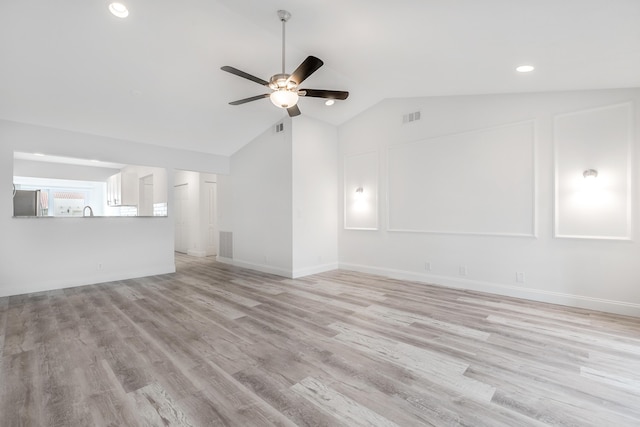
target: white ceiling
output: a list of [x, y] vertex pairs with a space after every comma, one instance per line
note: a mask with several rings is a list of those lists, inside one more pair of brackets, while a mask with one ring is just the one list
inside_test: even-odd
[[[287, 8], [293, 16], [287, 25], [287, 72], [291, 72], [308, 54], [324, 59], [325, 65], [301, 85], [309, 88], [350, 90], [350, 98], [327, 108], [320, 99], [304, 98], [299, 103], [302, 113], [338, 125], [385, 98], [629, 87], [640, 87], [640, 0], [304, 0], [122, 0], [129, 5], [130, 16], [122, 21], [108, 13], [106, 0], [3, 0], [0, 5], [0, 118], [161, 145], [229, 156], [285, 114], [266, 99], [234, 107], [227, 102], [266, 92], [264, 87], [219, 70], [222, 65], [230, 65], [264, 79], [280, 71], [281, 27], [275, 11]], [[537, 70], [527, 75], [514, 72], [515, 65], [533, 63]]]

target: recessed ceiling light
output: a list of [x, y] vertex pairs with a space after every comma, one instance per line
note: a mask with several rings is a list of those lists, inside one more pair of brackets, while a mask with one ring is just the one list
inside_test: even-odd
[[121, 18], [126, 18], [129, 14], [129, 12], [127, 8], [123, 3], [117, 2], [111, 2], [108, 6], [110, 12], [115, 16]]
[[525, 73], [533, 71], [535, 68], [534, 66], [530, 65], [521, 65], [516, 68], [516, 71], [523, 73]]
[[332, 99], [328, 99], [325, 103], [325, 105], [330, 106], [334, 104], [336, 102]]

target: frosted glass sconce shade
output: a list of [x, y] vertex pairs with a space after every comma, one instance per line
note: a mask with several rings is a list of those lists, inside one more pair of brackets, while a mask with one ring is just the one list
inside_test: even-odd
[[586, 179], [595, 179], [598, 175], [598, 171], [594, 169], [588, 169], [583, 172], [583, 177]]
[[108, 6], [109, 11], [115, 16], [119, 18], [126, 18], [129, 14], [129, 12], [125, 4], [118, 2], [111, 2]]

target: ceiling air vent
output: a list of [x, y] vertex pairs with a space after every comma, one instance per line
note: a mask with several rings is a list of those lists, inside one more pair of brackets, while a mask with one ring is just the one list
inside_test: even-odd
[[279, 123], [275, 125], [275, 132], [278, 133], [283, 131], [284, 129], [284, 125], [283, 123]]
[[408, 114], [403, 115], [403, 124], [404, 124], [420, 120], [421, 116], [421, 115], [420, 111], [416, 111]]

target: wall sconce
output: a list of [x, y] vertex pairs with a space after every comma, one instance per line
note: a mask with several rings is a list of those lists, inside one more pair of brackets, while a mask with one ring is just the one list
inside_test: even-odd
[[362, 195], [364, 190], [363, 191], [363, 187], [357, 187], [355, 191], [357, 195]]
[[588, 169], [583, 172], [583, 176], [585, 179], [590, 181], [594, 179], [598, 176], [598, 171], [594, 169]]
[[356, 188], [355, 193], [355, 200], [358, 202], [362, 202], [364, 199], [364, 190], [362, 186], [360, 186]]

